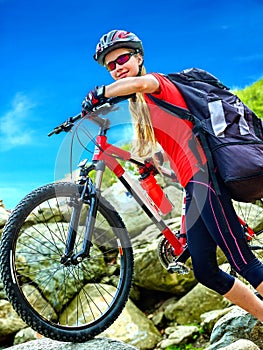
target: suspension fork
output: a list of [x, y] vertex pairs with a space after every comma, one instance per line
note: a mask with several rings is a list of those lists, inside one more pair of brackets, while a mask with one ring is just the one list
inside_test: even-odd
[[[101, 195], [101, 185], [103, 176], [105, 169], [105, 165], [103, 161], [99, 161], [95, 167], [94, 163], [87, 171], [87, 175], [91, 169], [96, 169], [95, 185], [93, 184], [91, 179], [87, 176], [85, 182], [84, 188], [81, 194], [81, 196], [78, 202], [73, 204], [73, 209], [71, 217], [69, 230], [66, 245], [65, 252], [62, 258], [61, 257], [61, 262], [66, 265], [71, 263], [75, 265], [81, 262], [85, 258], [90, 256], [90, 249], [92, 246], [92, 237], [94, 229], [99, 200]], [[83, 205], [88, 199], [89, 204], [89, 208], [88, 213], [85, 224], [85, 229], [82, 247], [80, 252], [74, 255], [73, 254], [79, 223], [80, 216]]]
[[61, 263], [65, 265], [67, 265], [71, 264], [71, 259], [72, 257], [75, 244], [77, 233], [79, 222], [80, 215], [83, 203], [78, 200], [73, 201], [70, 204], [73, 208], [71, 216], [69, 228], [67, 236], [66, 245], [64, 254], [61, 258]]

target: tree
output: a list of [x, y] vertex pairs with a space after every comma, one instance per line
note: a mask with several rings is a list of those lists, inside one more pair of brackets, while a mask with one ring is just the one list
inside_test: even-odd
[[258, 81], [242, 90], [235, 90], [234, 93], [248, 106], [261, 118], [263, 119], [263, 79], [258, 80]]

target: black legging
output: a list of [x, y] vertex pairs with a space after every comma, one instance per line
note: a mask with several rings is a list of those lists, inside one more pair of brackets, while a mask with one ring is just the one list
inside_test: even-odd
[[188, 245], [192, 260], [194, 273], [197, 280], [204, 285], [222, 295], [226, 294], [232, 287], [234, 283], [234, 277], [219, 269], [216, 259], [216, 247], [219, 246], [222, 250], [233, 268], [242, 276], [255, 288], [263, 281], [263, 265], [254, 255], [249, 248], [242, 228], [240, 224], [232, 204], [230, 195], [223, 184], [219, 181], [221, 196], [217, 196], [211, 182], [206, 174], [200, 171], [194, 177], [185, 188], [186, 192], [186, 216], [187, 238]]

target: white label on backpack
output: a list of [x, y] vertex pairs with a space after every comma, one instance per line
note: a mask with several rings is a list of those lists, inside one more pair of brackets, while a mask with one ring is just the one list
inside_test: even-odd
[[227, 126], [226, 119], [225, 121], [225, 116], [221, 100], [215, 100], [217, 101], [212, 101], [208, 103], [208, 106], [211, 118], [211, 122], [214, 133], [217, 137], [225, 137], [225, 136], [224, 132]]
[[246, 135], [250, 133], [249, 127], [245, 119], [244, 112], [244, 107], [242, 103], [241, 102], [237, 102], [235, 105], [236, 109], [237, 108], [239, 115], [240, 113], [239, 126], [239, 130], [241, 135]]

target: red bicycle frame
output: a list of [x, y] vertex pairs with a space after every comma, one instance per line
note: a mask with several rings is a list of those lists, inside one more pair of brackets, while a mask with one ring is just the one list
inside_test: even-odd
[[[157, 209], [152, 203], [145, 192], [141, 187], [138, 181], [132, 180], [125, 170], [117, 160], [117, 159], [129, 161], [138, 165], [142, 165], [144, 164], [131, 157], [131, 153], [113, 145], [108, 143], [106, 135], [98, 135], [96, 138], [96, 144], [92, 161], [96, 163], [102, 160], [108, 168], [117, 176], [127, 190], [131, 193], [134, 198], [143, 209], [144, 211], [156, 225], [174, 248], [174, 254], [177, 256], [183, 252], [186, 241], [185, 238], [178, 238], [166, 224], [157, 210]], [[169, 171], [162, 168], [164, 175], [169, 176]], [[101, 183], [101, 179], [96, 179], [95, 183], [97, 184]]]

